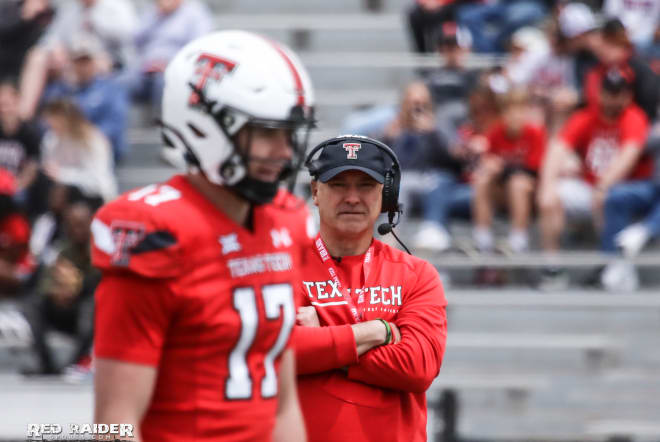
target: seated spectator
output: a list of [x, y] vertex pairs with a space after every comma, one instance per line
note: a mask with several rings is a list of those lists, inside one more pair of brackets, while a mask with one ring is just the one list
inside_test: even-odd
[[38, 212], [41, 205], [40, 197], [31, 192], [38, 176], [40, 154], [41, 130], [31, 122], [26, 122], [21, 119], [19, 113], [19, 98], [16, 84], [8, 79], [0, 80], [0, 168], [4, 169], [16, 177], [16, 198], [23, 206], [30, 215]]
[[102, 131], [112, 144], [114, 161], [116, 165], [126, 153], [127, 145], [125, 138], [129, 107], [128, 95], [123, 85], [118, 82], [115, 76], [104, 72], [100, 66], [104, 51], [99, 40], [92, 35], [82, 34], [68, 46], [68, 56], [72, 63], [73, 73], [71, 82], [62, 80], [52, 83], [45, 91], [43, 100], [47, 102], [59, 98], [72, 100], [79, 106], [87, 119]]
[[116, 196], [117, 186], [113, 171], [112, 148], [107, 138], [93, 125], [86, 119], [79, 108], [71, 102], [62, 100], [57, 100], [47, 104], [44, 108], [43, 115], [50, 129], [44, 137], [42, 156], [42, 164], [45, 174], [56, 183], [77, 187], [85, 194], [89, 196], [99, 196], [108, 201]]
[[446, 22], [455, 22], [456, 18], [455, 16], [457, 8], [462, 4], [472, 0], [416, 0], [414, 5], [408, 10], [408, 23], [415, 49], [418, 53], [433, 52], [435, 48], [435, 43], [438, 38], [438, 32]]
[[36, 46], [31, 49], [26, 58], [20, 85], [21, 99], [21, 115], [28, 119], [34, 116], [44, 89], [53, 71], [58, 72], [67, 64], [66, 50], [79, 35], [92, 34], [100, 40], [104, 49], [104, 53], [110, 55], [102, 60], [100, 64], [105, 72], [116, 71], [125, 68], [133, 57], [133, 38], [137, 24], [137, 19], [132, 0], [74, 0], [64, 4], [57, 10], [54, 22]]
[[571, 41], [562, 32], [560, 26], [552, 26], [549, 32], [549, 39], [551, 46], [551, 52], [532, 73], [529, 84], [532, 100], [542, 113], [544, 122], [550, 135], [554, 134], [563, 124], [568, 116], [576, 108], [579, 98], [576, 64], [576, 59]]
[[[596, 17], [592, 11], [586, 4], [578, 2], [572, 2], [565, 4], [560, 4], [557, 19], [558, 35], [556, 41], [566, 55], [568, 66], [561, 66], [562, 69], [567, 69], [573, 80], [578, 93], [582, 94], [586, 75], [599, 61], [596, 54], [600, 47], [602, 40]], [[549, 60], [547, 64], [551, 64], [554, 60]]]
[[641, 55], [649, 55], [654, 45], [659, 45], [658, 36], [660, 33], [660, 2], [656, 1], [632, 0], [634, 1], [614, 0], [605, 0], [603, 4], [603, 12], [606, 17], [611, 18], [618, 18], [624, 25], [632, 42], [635, 46]]
[[34, 265], [28, 250], [28, 243], [30, 235], [30, 227], [26, 218], [15, 203], [13, 198], [16, 191], [16, 181], [13, 175], [4, 169], [0, 169], [0, 298], [20, 292], [21, 287], [30, 277], [34, 269]]
[[626, 30], [618, 19], [613, 19], [605, 23], [601, 32], [602, 41], [596, 48], [596, 55], [601, 62], [588, 72], [585, 81], [584, 99], [587, 105], [597, 108], [600, 96], [601, 83], [606, 72], [613, 67], [628, 71], [628, 76], [632, 79], [633, 93], [633, 100], [646, 114], [651, 122], [656, 118], [660, 99], [660, 79], [650, 68], [647, 63], [634, 54], [633, 46], [628, 37]]
[[517, 29], [533, 24], [543, 19], [547, 12], [544, 2], [540, 0], [494, 0], [487, 2], [477, 2], [462, 6], [458, 9], [457, 16], [459, 24], [466, 27], [470, 32], [473, 38], [473, 51], [478, 52], [484, 52], [488, 53], [505, 52], [511, 36]]
[[476, 70], [471, 70], [466, 67], [465, 61], [470, 51], [470, 34], [459, 29], [454, 22], [447, 22], [441, 26], [437, 43], [437, 49], [444, 62], [442, 67], [426, 71], [424, 77], [428, 87], [431, 92], [437, 116], [437, 127], [451, 139], [455, 138], [458, 127], [468, 119], [468, 108], [467, 103], [469, 94], [476, 84], [480, 73]]
[[495, 201], [508, 209], [511, 222], [511, 229], [508, 239], [507, 248], [515, 254], [529, 249], [528, 229], [531, 217], [533, 196], [536, 186], [537, 175], [545, 147], [546, 137], [544, 128], [536, 126], [529, 122], [529, 98], [525, 89], [513, 89], [503, 96], [501, 105], [502, 119], [486, 133], [486, 147], [473, 178], [474, 194], [473, 207], [474, 241], [478, 251], [491, 252], [494, 248], [493, 234], [491, 230]]
[[430, 92], [423, 82], [414, 82], [406, 88], [398, 116], [388, 127], [383, 137], [396, 153], [404, 170], [399, 197], [406, 210], [410, 210], [411, 203], [416, 196], [420, 199], [425, 223], [419, 234], [415, 236], [414, 246], [443, 250], [450, 246], [450, 238], [441, 220], [437, 218], [437, 205], [442, 204], [448, 195], [438, 194], [437, 190], [448, 180], [455, 181], [460, 173], [460, 163], [450, 154], [446, 139], [435, 127], [435, 119]]
[[206, 5], [197, 0], [156, 0], [143, 15], [140, 20], [141, 24], [135, 38], [135, 42], [138, 52], [138, 60], [137, 71], [131, 75], [131, 87], [133, 99], [150, 104], [154, 115], [158, 115], [163, 87], [163, 72], [168, 63], [177, 51], [189, 42], [213, 29], [212, 19], [213, 15]]
[[[632, 199], [649, 198], [653, 185], [649, 179], [653, 169], [653, 159], [645, 154], [643, 148], [648, 134], [648, 120], [642, 110], [632, 102], [632, 82], [621, 69], [610, 69], [602, 79], [598, 108], [588, 107], [573, 114], [562, 129], [558, 138], [551, 145], [543, 164], [538, 195], [543, 249], [550, 253], [558, 251], [560, 238], [567, 220], [592, 219], [601, 234], [601, 249], [610, 252], [615, 250], [614, 236], [627, 225], [620, 225], [621, 218], [603, 217], [603, 205], [617, 207], [621, 211], [630, 204]], [[561, 178], [562, 163], [568, 152], [576, 152], [582, 162], [580, 177]], [[543, 274], [549, 287], [566, 279], [559, 268], [549, 268]]]
[[37, 43], [52, 20], [54, 13], [50, 0], [24, 0], [22, 1], [6, 1], [0, 2], [0, 61], [0, 78], [19, 78], [25, 57], [29, 50]]
[[60, 250], [54, 263], [45, 269], [38, 283], [36, 299], [31, 299], [26, 308], [26, 316], [31, 326], [34, 339], [33, 346], [39, 358], [39, 365], [33, 368], [25, 369], [23, 374], [59, 374], [63, 370], [58, 365], [46, 338], [47, 331], [56, 330], [72, 336], [76, 342], [76, 349], [67, 366], [75, 364], [88, 366], [93, 334], [93, 292], [100, 278], [99, 271], [92, 266], [90, 256], [90, 225], [95, 208], [83, 201], [70, 204], [65, 211], [65, 238], [60, 245]]

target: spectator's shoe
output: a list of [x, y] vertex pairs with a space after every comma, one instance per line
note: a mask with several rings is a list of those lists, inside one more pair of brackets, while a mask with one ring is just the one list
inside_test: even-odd
[[413, 237], [412, 243], [414, 248], [419, 249], [427, 249], [439, 252], [445, 251], [449, 249], [451, 245], [451, 239], [447, 230], [435, 223], [429, 222], [423, 222], [418, 232]]
[[639, 279], [637, 271], [633, 264], [627, 260], [623, 259], [619, 259], [607, 265], [601, 274], [601, 284], [607, 291], [614, 292], [633, 292], [639, 288]]
[[625, 256], [630, 257], [637, 256], [649, 240], [651, 235], [647, 227], [640, 223], [637, 223], [629, 226], [620, 232], [615, 237], [615, 242], [617, 246], [621, 248]]
[[87, 382], [92, 380], [94, 371], [93, 369], [92, 358], [89, 356], [84, 356], [76, 363], [69, 366], [64, 369], [63, 374], [63, 378], [66, 382], [75, 383], [80, 383]]
[[551, 268], [546, 268], [542, 270], [538, 287], [542, 291], [547, 291], [549, 292], [565, 290], [568, 288], [570, 280], [568, 275], [565, 270], [553, 267]]

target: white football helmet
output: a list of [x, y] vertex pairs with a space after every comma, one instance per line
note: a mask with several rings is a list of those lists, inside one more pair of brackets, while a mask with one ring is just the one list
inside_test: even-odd
[[182, 154], [190, 166], [198, 167], [212, 183], [233, 187], [243, 196], [256, 203], [267, 202], [276, 192], [278, 183], [265, 183], [248, 177], [246, 164], [248, 152], [235, 146], [235, 136], [246, 124], [269, 127], [284, 127], [292, 130], [292, 144], [299, 162], [304, 153], [309, 132], [314, 123], [313, 111], [314, 99], [310, 78], [296, 55], [286, 47], [265, 37], [247, 32], [234, 30], [215, 32], [194, 40], [179, 51], [165, 70], [161, 123], [165, 143]]

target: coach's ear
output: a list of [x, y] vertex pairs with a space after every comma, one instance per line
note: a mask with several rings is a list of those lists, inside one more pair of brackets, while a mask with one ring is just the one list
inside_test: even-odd
[[319, 182], [316, 180], [312, 180], [310, 183], [311, 189], [311, 193], [314, 204], [318, 207], [318, 201], [317, 197], [318, 191]]

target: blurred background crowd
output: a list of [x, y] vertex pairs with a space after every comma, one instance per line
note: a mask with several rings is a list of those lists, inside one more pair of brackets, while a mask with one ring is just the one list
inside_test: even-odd
[[[342, 131], [372, 136], [387, 142], [397, 153], [403, 166], [402, 198], [408, 220], [418, 220], [408, 237], [414, 249], [476, 256], [495, 254], [510, 256], [540, 252], [549, 259], [537, 282], [542, 288], [559, 289], [568, 284], [560, 253], [566, 248], [588, 249], [635, 257], [660, 231], [660, 175], [654, 163], [660, 152], [658, 108], [660, 97], [660, 0], [418, 0], [401, 3], [401, 13], [408, 29], [410, 51], [438, 61], [416, 68], [414, 82], [396, 85], [399, 101], [362, 108], [343, 116]], [[66, 367], [84, 371], [88, 366], [92, 332], [92, 294], [99, 274], [89, 265], [89, 226], [95, 210], [123, 189], [116, 170], [130, 164], [132, 146], [127, 135], [139, 113], [141, 125], [150, 128], [159, 111], [163, 69], [178, 49], [199, 35], [218, 28], [208, 3], [198, 0], [5, 0], [0, 3], [0, 296], [19, 301], [30, 328], [38, 364], [24, 369], [25, 374], [58, 374]], [[639, 285], [635, 268], [626, 260], [595, 269], [597, 284], [631, 290]], [[46, 341], [46, 333], [53, 328], [74, 337], [77, 346], [70, 360], [58, 363]], [[473, 282], [489, 285], [502, 283], [503, 273], [481, 267]], [[480, 55], [491, 61], [477, 68], [471, 61]], [[379, 2], [367, 1], [367, 10]]]

